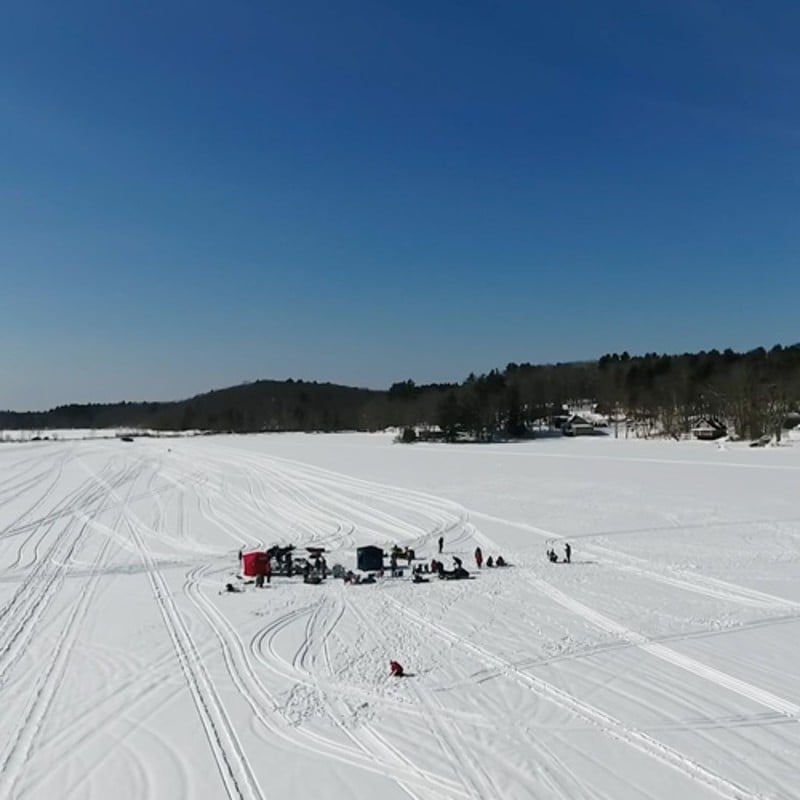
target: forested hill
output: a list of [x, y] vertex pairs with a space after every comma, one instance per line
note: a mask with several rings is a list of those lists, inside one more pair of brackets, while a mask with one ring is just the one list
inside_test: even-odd
[[608, 354], [593, 362], [546, 365], [513, 364], [477, 376], [472, 374], [459, 384], [416, 385], [412, 380], [400, 381], [384, 391], [305, 381], [260, 381], [201, 394], [188, 400], [163, 402], [69, 405], [42, 412], [0, 412], [0, 428], [97, 428], [126, 426], [167, 430], [200, 429], [214, 431], [308, 431], [371, 430], [419, 424], [438, 425], [452, 435], [464, 431], [479, 436], [503, 428], [512, 436], [523, 434], [532, 424], [567, 405], [575, 407], [597, 402], [599, 410], [634, 421], [639, 425], [673, 434], [686, 432], [699, 414], [727, 419], [741, 437], [756, 436], [775, 430], [788, 413], [800, 411], [800, 343], [789, 347], [760, 348], [744, 353], [712, 351], [678, 355], [646, 355]]
[[216, 431], [306, 431], [375, 430], [397, 424], [412, 424], [422, 419], [434, 422], [440, 392], [449, 387], [416, 387], [409, 393], [406, 382], [388, 391], [383, 391], [290, 379], [286, 381], [263, 380], [201, 394], [186, 400], [170, 402], [124, 402], [108, 404], [70, 404], [42, 412], [0, 411], [0, 428], [11, 429], [102, 428], [131, 427], [176, 430], [198, 429]]

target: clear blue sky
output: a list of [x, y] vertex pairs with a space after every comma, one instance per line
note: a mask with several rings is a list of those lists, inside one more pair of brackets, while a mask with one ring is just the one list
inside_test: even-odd
[[800, 4], [793, 1], [546, 2], [386, 1], [68, 2], [11, 0], [3, 4], [0, 45], [0, 408], [41, 409], [68, 402], [179, 398], [255, 378], [300, 378], [382, 388], [407, 377], [419, 382], [454, 380], [514, 361], [538, 363], [600, 357], [604, 352], [673, 352], [795, 344], [800, 338], [800, 110]]

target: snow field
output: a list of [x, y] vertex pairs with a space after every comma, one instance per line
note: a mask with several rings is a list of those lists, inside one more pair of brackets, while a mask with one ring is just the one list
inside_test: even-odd
[[[800, 755], [800, 636], [799, 449], [602, 439], [546, 440], [504, 445], [394, 445], [389, 435], [340, 434], [209, 437], [163, 441], [65, 440], [2, 445], [0, 458], [0, 798], [157, 798], [459, 798], [799, 798], [796, 764]], [[329, 563], [354, 567], [356, 546], [409, 546], [429, 561], [442, 534], [446, 561], [458, 554], [476, 579], [412, 584], [408, 576], [355, 587], [330, 579], [319, 587], [276, 576], [268, 587], [223, 595], [220, 588], [237, 577], [237, 550], [279, 544], [325, 546]], [[472, 552], [479, 545], [486, 556], [503, 553], [511, 568], [473, 571]], [[549, 564], [543, 556], [547, 545], [562, 553], [564, 540], [573, 545], [573, 564]], [[389, 659], [399, 660], [414, 677], [399, 681], [387, 678]]]

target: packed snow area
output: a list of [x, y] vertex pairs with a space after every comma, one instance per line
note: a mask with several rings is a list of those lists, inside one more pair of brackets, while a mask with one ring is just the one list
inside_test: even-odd
[[[24, 800], [79, 798], [86, 800], [328, 798], [335, 800], [541, 798], [629, 800], [800, 798], [800, 445], [757, 449], [731, 444], [557, 438], [503, 445], [393, 445], [391, 435], [297, 435], [134, 440], [66, 440], [0, 444], [0, 797]], [[325, 546], [328, 564], [354, 568], [356, 546], [411, 547], [429, 563], [442, 535], [446, 568], [458, 555], [473, 577], [413, 584], [408, 573], [360, 586], [329, 578], [319, 586], [280, 576], [261, 589], [238, 578], [238, 551], [273, 545]], [[513, 566], [477, 570], [473, 560], [475, 546]], [[392, 658], [412, 675], [389, 678]], [[562, 563], [565, 541], [572, 545], [572, 564]], [[544, 552], [552, 545], [561, 560], [549, 564]], [[229, 581], [244, 590], [233, 594], [221, 591]]]

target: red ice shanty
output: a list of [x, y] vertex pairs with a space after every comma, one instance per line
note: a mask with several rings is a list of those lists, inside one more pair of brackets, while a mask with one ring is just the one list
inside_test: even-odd
[[247, 577], [256, 577], [260, 575], [266, 575], [267, 571], [267, 566], [270, 559], [269, 555], [265, 552], [257, 551], [256, 552], [246, 553], [242, 555], [242, 574]]

